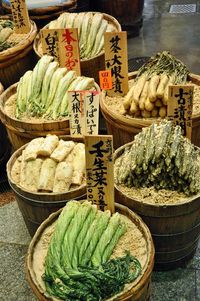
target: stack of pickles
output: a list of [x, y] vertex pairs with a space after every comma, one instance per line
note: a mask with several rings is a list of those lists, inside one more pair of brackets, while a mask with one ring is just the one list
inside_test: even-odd
[[200, 173], [198, 161], [199, 156], [199, 152], [189, 140], [181, 135], [181, 127], [179, 126], [174, 127], [171, 121], [164, 120], [160, 125], [154, 124], [147, 128], [143, 128], [141, 132], [136, 136], [131, 146], [126, 147], [124, 153], [116, 160], [115, 167], [115, 180], [117, 184], [124, 184], [128, 187], [149, 187], [153, 186], [157, 189], [168, 189], [183, 192], [187, 195], [192, 195], [197, 193], [200, 188], [199, 177]]

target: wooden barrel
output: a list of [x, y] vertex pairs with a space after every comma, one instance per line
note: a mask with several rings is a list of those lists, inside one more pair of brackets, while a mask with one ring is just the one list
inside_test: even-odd
[[[1, 169], [4, 168], [6, 163], [9, 158], [11, 149], [11, 146], [8, 139], [5, 127], [4, 126], [0, 120], [0, 171], [1, 173]], [[0, 95], [2, 94], [4, 89], [1, 83], [0, 84]]]
[[[158, 118], [137, 118], [127, 117], [123, 115], [116, 112], [108, 107], [105, 103], [105, 98], [106, 96], [104, 91], [100, 100], [100, 105], [101, 111], [106, 123], [106, 127], [109, 134], [113, 135], [113, 140], [114, 148], [116, 149], [121, 146], [133, 140], [135, 135], [141, 131], [143, 127], [148, 127], [154, 122], [158, 122], [162, 119]], [[200, 146], [200, 113], [197, 114], [193, 111], [192, 120], [192, 140], [191, 138], [192, 143], [196, 145], [196, 146]], [[190, 74], [187, 80], [192, 81], [195, 85], [200, 85], [200, 75]], [[129, 80], [135, 78], [137, 72], [133, 72], [129, 74]]]
[[[52, 20], [56, 19], [61, 14], [65, 12], [69, 12], [74, 11], [77, 7], [77, 0], [70, 0], [68, 1], [64, 1], [58, 5], [45, 7], [37, 8], [30, 9], [28, 10], [30, 19], [34, 21], [37, 25], [39, 29], [40, 28], [42, 27]], [[10, 14], [11, 12], [10, 6], [3, 2], [2, 5], [3, 9], [5, 12]]]
[[3, 85], [6, 88], [13, 84], [14, 83], [18, 82], [20, 77], [28, 70], [32, 69], [34, 67], [35, 61], [34, 57], [35, 57], [33, 50], [33, 41], [36, 36], [37, 32], [37, 28], [34, 22], [32, 20], [31, 23], [31, 28], [30, 32], [27, 36], [27, 38], [23, 40], [24, 41], [20, 43], [15, 46], [1, 52], [0, 53], [0, 78]]
[[[72, 199], [82, 199], [86, 194], [86, 184], [80, 186], [80, 187], [65, 193], [38, 193], [29, 191], [17, 184], [15, 182], [12, 178], [11, 173], [12, 168], [17, 158], [21, 155], [23, 150], [27, 145], [25, 145], [13, 153], [7, 164], [7, 174], [9, 183], [15, 195], [18, 205], [23, 217], [28, 230], [32, 237], [41, 223], [52, 213], [65, 206], [66, 202]], [[62, 136], [61, 138], [65, 140], [72, 140], [78, 142], [84, 142], [84, 140], [80, 138], [74, 138], [70, 136]]]
[[[84, 76], [90, 77], [94, 78], [97, 83], [99, 83], [99, 71], [104, 70], [105, 68], [105, 57], [104, 52], [103, 50], [100, 54], [90, 59], [87, 59], [81, 60], [81, 74]], [[33, 47], [35, 52], [40, 59], [43, 54], [42, 51], [41, 39], [41, 35], [40, 33], [36, 36]], [[117, 31], [121, 31], [121, 27], [118, 21], [113, 17], [107, 14], [103, 14], [105, 20], [106, 20], [110, 23], [115, 26], [116, 30]], [[47, 25], [42, 28], [48, 28], [48, 23]]]
[[[186, 201], [175, 204], [149, 204], [134, 198], [126, 195], [121, 191], [119, 186], [115, 184], [115, 198], [119, 200], [120, 203], [128, 207], [140, 216], [150, 229], [153, 239], [155, 247], [155, 265], [157, 269], [170, 269], [178, 267], [188, 259], [192, 257], [196, 250], [200, 233], [200, 196], [199, 194], [190, 198]], [[126, 146], [131, 146], [133, 143], [129, 143], [117, 149], [114, 154], [114, 161], [123, 153]]]
[[[69, 124], [69, 118], [65, 118], [61, 120], [55, 121], [54, 120], [48, 121], [35, 122], [31, 121], [30, 122], [26, 121], [22, 121], [15, 118], [7, 115], [4, 109], [5, 102], [9, 99], [9, 97], [15, 94], [17, 89], [17, 83], [8, 88], [0, 97], [0, 118], [6, 127], [9, 139], [12, 145], [15, 150], [19, 148], [23, 145], [29, 142], [33, 139], [41, 136], [45, 136], [48, 134], [54, 134], [58, 136], [64, 135], [68, 135], [70, 133]], [[95, 84], [96, 90], [100, 91], [99, 85]]]
[[110, 0], [102, 0], [94, 1], [90, 0], [91, 4], [91, 8], [96, 10], [110, 14], [115, 17], [119, 21], [122, 26], [123, 30], [131, 31], [132, 30], [141, 23], [144, 4], [144, 0], [114, 0], [116, 1]]
[[[67, 1], [62, 1], [62, 3], [56, 5], [46, 6], [47, 7], [33, 8], [28, 10], [30, 17], [33, 16], [40, 16], [47, 15], [52, 13], [61, 12], [66, 9], [70, 9], [72, 7], [77, 4], [77, 0], [69, 0]], [[11, 13], [11, 9], [10, 6], [3, 1], [2, 4], [3, 9], [7, 12], [10, 13]]]
[[[154, 248], [152, 240], [151, 235], [147, 227], [143, 222], [140, 217], [131, 211], [126, 207], [119, 204], [115, 203], [115, 207], [116, 211], [123, 215], [129, 218], [132, 222], [139, 230], [139, 234], [144, 238], [145, 242], [145, 248], [143, 253], [145, 257], [142, 266], [142, 271], [140, 276], [136, 280], [136, 281], [128, 285], [124, 291], [120, 293], [117, 297], [109, 298], [109, 301], [113, 300], [123, 301], [127, 300], [138, 301], [145, 301], [149, 300], [151, 275], [152, 273], [154, 262]], [[26, 274], [30, 285], [34, 293], [40, 301], [49, 301], [54, 299], [48, 298], [44, 295], [44, 290], [38, 283], [34, 269], [33, 261], [35, 249], [43, 234], [47, 227], [51, 225], [55, 221], [56, 221], [61, 211], [60, 209], [59, 211], [49, 216], [49, 218], [44, 221], [38, 229], [33, 238], [29, 246], [28, 253], [26, 259]]]

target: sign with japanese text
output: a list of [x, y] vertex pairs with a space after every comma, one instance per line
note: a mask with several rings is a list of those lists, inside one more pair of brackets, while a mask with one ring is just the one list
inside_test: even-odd
[[59, 51], [59, 39], [58, 30], [56, 29], [42, 29], [41, 32], [42, 50], [44, 54], [47, 54], [54, 57], [58, 62], [60, 62]]
[[87, 199], [93, 203], [97, 205], [98, 209], [104, 211], [108, 209], [114, 214], [114, 185], [113, 162], [113, 141], [112, 136], [108, 135], [102, 136], [93, 136], [89, 135], [85, 137], [86, 159], [86, 166], [87, 188]]
[[18, 34], [25, 34], [29, 33], [31, 28], [29, 16], [25, 0], [10, 0], [12, 14], [13, 20], [15, 24], [15, 32]]
[[54, 56], [56, 60], [58, 60], [60, 67], [65, 67], [69, 70], [75, 70], [78, 76], [82, 75], [81, 74], [80, 61], [79, 47], [78, 38], [78, 30], [75, 28], [71, 28], [69, 29], [44, 29], [41, 31], [42, 43], [43, 53], [48, 54]]
[[128, 92], [128, 68], [127, 45], [127, 32], [123, 31], [124, 32], [107, 32], [104, 34], [105, 46], [105, 64], [106, 70], [111, 70], [112, 80], [112, 89], [107, 91], [107, 95], [110, 96], [118, 95], [123, 96], [127, 94]]
[[68, 91], [69, 110], [70, 114], [70, 135], [73, 136], [83, 136], [85, 132], [85, 117], [84, 110], [83, 95], [81, 91]]
[[99, 78], [100, 86], [101, 90], [111, 90], [112, 88], [112, 77], [111, 70], [105, 70], [103, 71], [99, 71]]
[[179, 125], [182, 129], [182, 134], [188, 138], [189, 139], [191, 139], [192, 129], [192, 120], [193, 98], [193, 93], [194, 87], [191, 85], [182, 85], [180, 86], [176, 85], [173, 85], [169, 86], [169, 94], [167, 111], [168, 119], [173, 121], [175, 125]]
[[100, 92], [96, 91], [68, 91], [69, 108], [70, 116], [70, 133], [72, 136], [93, 135], [98, 135], [99, 123], [99, 104]]
[[98, 135], [99, 125], [99, 104], [100, 92], [96, 91], [86, 91], [84, 95], [84, 100], [85, 116], [85, 134], [88, 135]]

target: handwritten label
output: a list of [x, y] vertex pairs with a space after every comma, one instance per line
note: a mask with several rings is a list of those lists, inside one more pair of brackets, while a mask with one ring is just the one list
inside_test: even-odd
[[111, 70], [112, 80], [112, 89], [107, 92], [108, 96], [112, 96], [117, 95], [123, 96], [127, 94], [128, 92], [128, 68], [127, 45], [127, 33], [125, 32], [107, 32], [104, 34], [105, 46], [105, 62], [106, 70]]
[[108, 135], [104, 136], [85, 136], [86, 158], [86, 165], [87, 187], [87, 199], [97, 206], [100, 210], [104, 211], [108, 209], [114, 214], [114, 187], [113, 164], [113, 143], [112, 136]]
[[99, 71], [99, 75], [100, 85], [101, 90], [111, 90], [112, 88], [112, 77], [111, 70], [105, 70], [103, 71]]
[[70, 135], [73, 136], [83, 136], [85, 132], [85, 118], [83, 100], [83, 95], [81, 91], [68, 91], [69, 108], [70, 116]]
[[98, 135], [99, 125], [99, 106], [100, 92], [96, 91], [86, 91], [84, 95], [84, 105], [86, 118], [85, 119], [85, 134], [88, 135]]
[[15, 32], [18, 34], [25, 34], [29, 33], [31, 28], [29, 16], [25, 0], [10, 0], [12, 14], [13, 20], [15, 24]]
[[79, 46], [78, 39], [78, 30], [75, 28], [72, 28], [68, 29], [45, 29], [41, 30], [42, 45], [43, 53], [48, 54], [54, 56], [56, 60], [58, 60], [60, 67], [65, 67], [69, 70], [73, 70], [76, 71], [77, 75], [79, 76], [81, 75], [80, 62]]
[[42, 28], [41, 33], [42, 49], [44, 54], [47, 54], [54, 57], [58, 62], [60, 62], [59, 51], [59, 39], [58, 30], [56, 29], [43, 29]]
[[70, 133], [72, 136], [93, 135], [98, 135], [99, 123], [99, 103], [100, 93], [97, 91], [68, 91], [69, 98], [70, 126]]
[[179, 125], [182, 129], [182, 134], [188, 138], [191, 139], [192, 127], [192, 120], [193, 98], [193, 93], [194, 87], [191, 85], [182, 85], [180, 86], [176, 85], [173, 85], [169, 86], [169, 92], [168, 106], [167, 111], [168, 119], [173, 121], [175, 125]]

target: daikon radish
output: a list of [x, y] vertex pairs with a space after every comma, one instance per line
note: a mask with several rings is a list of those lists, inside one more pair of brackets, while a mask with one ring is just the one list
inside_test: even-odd
[[149, 85], [148, 93], [149, 99], [152, 102], [156, 101], [157, 94], [156, 96], [156, 94], [158, 85], [160, 80], [160, 76], [158, 75], [153, 75], [150, 80]]
[[148, 111], [152, 111], [154, 107], [154, 104], [151, 102], [150, 102], [149, 98], [147, 98], [144, 105], [145, 105], [145, 110]]
[[158, 99], [157, 99], [155, 103], [155, 106], [158, 107], [162, 107], [163, 105], [163, 104], [162, 100]]
[[69, 164], [65, 162], [59, 162], [56, 168], [54, 183], [53, 188], [53, 192], [57, 192], [61, 193], [67, 191], [69, 191], [70, 185], [71, 187], [73, 172], [73, 168], [72, 164]]
[[159, 111], [159, 115], [162, 119], [163, 118], [167, 116], [167, 107], [166, 106], [162, 106], [163, 107], [160, 107]]
[[24, 188], [30, 191], [37, 191], [40, 173], [41, 168], [43, 161], [42, 159], [38, 158], [37, 159], [28, 161], [24, 161], [23, 168], [21, 171], [20, 180], [20, 185]]
[[59, 138], [55, 135], [48, 135], [44, 140], [43, 144], [42, 144], [38, 150], [37, 154], [39, 155], [46, 156], [50, 156], [54, 150], [57, 146], [59, 142]]
[[53, 191], [54, 181], [55, 174], [57, 163], [53, 160], [49, 158], [48, 158], [44, 160], [42, 165], [40, 174], [38, 186], [38, 190], [42, 190], [49, 191], [49, 192]]
[[152, 117], [158, 117], [159, 111], [159, 109], [155, 107], [154, 108], [151, 112]]
[[170, 77], [168, 82], [165, 88], [164, 95], [163, 94], [163, 98], [162, 101], [163, 99], [163, 104], [166, 105], [167, 105], [168, 101], [168, 95], [169, 85], [173, 85], [174, 81], [174, 77], [172, 77], [174, 76]]
[[57, 146], [53, 152], [50, 157], [56, 161], [56, 162], [60, 162], [63, 161], [72, 150], [75, 146], [75, 143], [72, 141], [63, 141], [62, 138], [59, 142], [58, 146]]
[[135, 85], [133, 85], [128, 92], [123, 101], [123, 105], [125, 110], [129, 110], [129, 108], [130, 108], [133, 95], [133, 93]]
[[134, 114], [135, 113], [137, 112], [139, 108], [138, 107], [138, 106], [133, 99], [131, 105], [130, 109], [130, 113]]
[[144, 110], [140, 112], [142, 113], [141, 114], [143, 118], [150, 118], [151, 116], [151, 112], [149, 111]]
[[145, 108], [145, 102], [148, 96], [149, 81], [146, 81], [141, 94], [139, 100], [139, 108], [142, 110], [146, 109]]
[[145, 75], [144, 73], [143, 75], [141, 75], [137, 81], [134, 86], [133, 97], [134, 100], [137, 105], [138, 105], [140, 96], [143, 90], [147, 77], [146, 73]]
[[31, 141], [29, 143], [23, 152], [23, 157], [25, 161], [33, 160], [37, 158], [37, 155], [38, 151], [43, 143], [45, 139], [45, 138], [40, 137], [42, 138], [38, 138], [34, 139]]
[[85, 158], [85, 146], [83, 143], [79, 143], [74, 147], [73, 152], [73, 159], [72, 164], [74, 171], [73, 170], [72, 184], [79, 185], [83, 184], [82, 183], [85, 172], [86, 165]]
[[141, 111], [139, 110], [134, 114], [134, 118], [135, 116], [136, 118], [141, 116]]
[[166, 74], [162, 74], [160, 78], [160, 81], [157, 89], [156, 96], [157, 94], [157, 98], [161, 98], [162, 100], [164, 93], [165, 89], [169, 80], [168, 76]]

